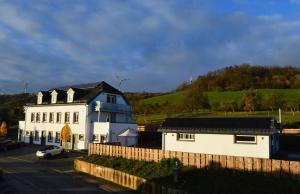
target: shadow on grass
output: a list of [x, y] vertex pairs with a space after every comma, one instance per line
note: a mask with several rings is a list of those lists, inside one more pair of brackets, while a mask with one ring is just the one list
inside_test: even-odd
[[[173, 175], [157, 178], [152, 179], [151, 181], [159, 183], [168, 187], [177, 189], [185, 191], [191, 194], [261, 194], [300, 194], [300, 177], [293, 177], [289, 175], [285, 172], [278, 172], [273, 174], [269, 174], [246, 171], [242, 171], [226, 169], [220, 168], [220, 164], [211, 162], [210, 165], [203, 169], [198, 169], [194, 167], [185, 167], [180, 173], [179, 180], [176, 184], [173, 180]], [[157, 194], [162, 193], [161, 191], [156, 191]]]

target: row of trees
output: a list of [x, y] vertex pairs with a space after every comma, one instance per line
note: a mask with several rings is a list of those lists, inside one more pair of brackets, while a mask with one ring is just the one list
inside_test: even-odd
[[289, 66], [284, 67], [274, 66], [262, 66], [258, 65], [252, 66], [245, 64], [238, 66], [231, 66], [215, 71], [210, 72], [205, 75], [199, 77], [191, 84], [183, 84], [176, 90], [183, 90], [189, 88], [194, 87], [202, 91], [235, 91], [253, 88], [257, 89], [262, 88], [278, 89], [293, 88], [300, 88], [300, 68]]
[[243, 98], [236, 100], [223, 100], [216, 103], [210, 104], [208, 97], [204, 93], [199, 91], [195, 89], [191, 89], [186, 92], [182, 99], [181, 103], [175, 104], [171, 104], [167, 101], [163, 103], [159, 104], [144, 104], [140, 101], [133, 103], [133, 109], [135, 114], [142, 114], [165, 113], [170, 113], [191, 112], [201, 110], [209, 110], [230, 112], [243, 111], [252, 112], [265, 110], [272, 111], [278, 110], [278, 108], [293, 112], [299, 111], [300, 105], [300, 96], [294, 99], [290, 100], [285, 100], [284, 95], [279, 92], [272, 92], [269, 96], [265, 97], [257, 90], [251, 89], [247, 90], [244, 94]]

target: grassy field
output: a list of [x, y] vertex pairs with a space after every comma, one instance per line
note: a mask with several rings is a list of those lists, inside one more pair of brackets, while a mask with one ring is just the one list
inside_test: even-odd
[[[182, 113], [166, 114], [162, 114], [156, 113], [158, 114], [142, 115], [135, 115], [133, 119], [139, 123], [147, 124], [150, 123], [158, 123], [162, 122], [165, 118], [170, 117], [222, 117], [260, 117], [267, 116], [274, 117], [278, 120], [278, 112], [259, 111], [257, 112], [252, 113], [246, 112], [226, 112], [228, 113], [222, 112], [216, 112], [208, 111], [206, 112], [192, 112]], [[300, 112], [296, 112], [293, 116], [293, 114], [289, 112], [283, 112], [282, 117], [283, 124], [288, 124], [288, 125], [292, 123], [299, 122], [300, 120]]]
[[[245, 91], [226, 91], [224, 92], [205, 92], [205, 93], [208, 97], [209, 101], [211, 105], [217, 102], [232, 100], [240, 101], [243, 97]], [[165, 95], [149, 98], [142, 101], [146, 104], [156, 104], [154, 103], [162, 104], [166, 102], [170, 104], [176, 104], [180, 102], [183, 98], [184, 94], [184, 90], [180, 92], [170, 93]], [[282, 93], [283, 97], [284, 100], [287, 101], [291, 100], [300, 96], [300, 89], [258, 89], [259, 92], [261, 92], [263, 98], [270, 96], [273, 92], [277, 92]]]
[[[158, 123], [162, 122], [165, 118], [170, 117], [218, 117], [222, 116], [235, 117], [263, 116], [270, 116], [274, 117], [278, 119], [278, 112], [263, 111], [259, 111], [254, 113], [244, 112], [226, 112], [203, 111], [201, 112], [186, 112], [170, 114], [160, 114], [160, 113], [144, 115], [135, 115], [133, 119], [139, 123]], [[244, 95], [245, 91], [227, 91], [225, 92], [204, 92], [208, 97], [209, 101], [211, 105], [215, 103], [225, 101], [234, 100], [240, 103]], [[181, 91], [150, 98], [143, 100], [143, 104], [163, 104], [166, 102], [171, 105], [175, 105], [180, 103], [183, 99], [184, 91]], [[260, 91], [264, 100], [274, 92], [278, 92], [282, 94], [283, 100], [288, 101], [300, 97], [300, 89], [258, 89], [259, 93]], [[289, 124], [294, 123], [300, 121], [300, 112], [296, 112], [294, 115], [289, 112], [283, 112], [283, 124]]]

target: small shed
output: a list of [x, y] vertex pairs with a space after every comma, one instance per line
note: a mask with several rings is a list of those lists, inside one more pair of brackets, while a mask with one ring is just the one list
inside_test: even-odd
[[118, 141], [120, 142], [121, 146], [132, 146], [137, 145], [137, 140], [138, 134], [136, 130], [135, 129], [127, 128], [118, 135]]

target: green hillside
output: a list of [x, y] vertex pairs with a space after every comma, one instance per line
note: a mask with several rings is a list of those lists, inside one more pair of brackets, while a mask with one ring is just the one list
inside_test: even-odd
[[[172, 112], [167, 113], [161, 112], [135, 115], [134, 118], [138, 123], [158, 123], [163, 121], [167, 117], [198, 117], [202, 116], [209, 117], [224, 116], [237, 117], [260, 116], [272, 116], [278, 118], [278, 112], [276, 111], [273, 112], [269, 111], [258, 111], [253, 113], [245, 112], [230, 112], [220, 111], [204, 110], [200, 111], [190, 112]], [[142, 103], [146, 105], [153, 105], [158, 104], [163, 106], [167, 101], [168, 105], [176, 107], [176, 105], [180, 104], [184, 98], [185, 91], [178, 91], [180, 92], [175, 92], [142, 100]], [[241, 102], [243, 98], [245, 91], [226, 91], [222, 92], [204, 92], [208, 97], [210, 105], [227, 101], [233, 100], [237, 102]], [[294, 99], [299, 99], [300, 95], [300, 89], [257, 89], [261, 94], [263, 99], [266, 99], [275, 92], [281, 93], [281, 98], [286, 102], [292, 101]], [[285, 112], [285, 110], [283, 107], [283, 122], [288, 125], [292, 124], [300, 121], [300, 112], [296, 112], [292, 113], [288, 111]]]
[[[230, 100], [240, 101], [243, 97], [245, 91], [226, 91], [222, 92], [204, 92], [208, 97], [211, 105], [217, 102], [220, 102]], [[179, 91], [181, 92], [176, 92], [163, 95], [145, 99], [143, 102], [145, 104], [157, 104], [155, 103], [162, 104], [166, 102], [170, 104], [178, 104], [183, 98], [185, 92], [183, 91]], [[263, 99], [269, 96], [274, 92], [278, 92], [281, 93], [284, 101], [289, 101], [296, 98], [300, 96], [300, 89], [258, 89], [258, 90], [262, 95]]]

